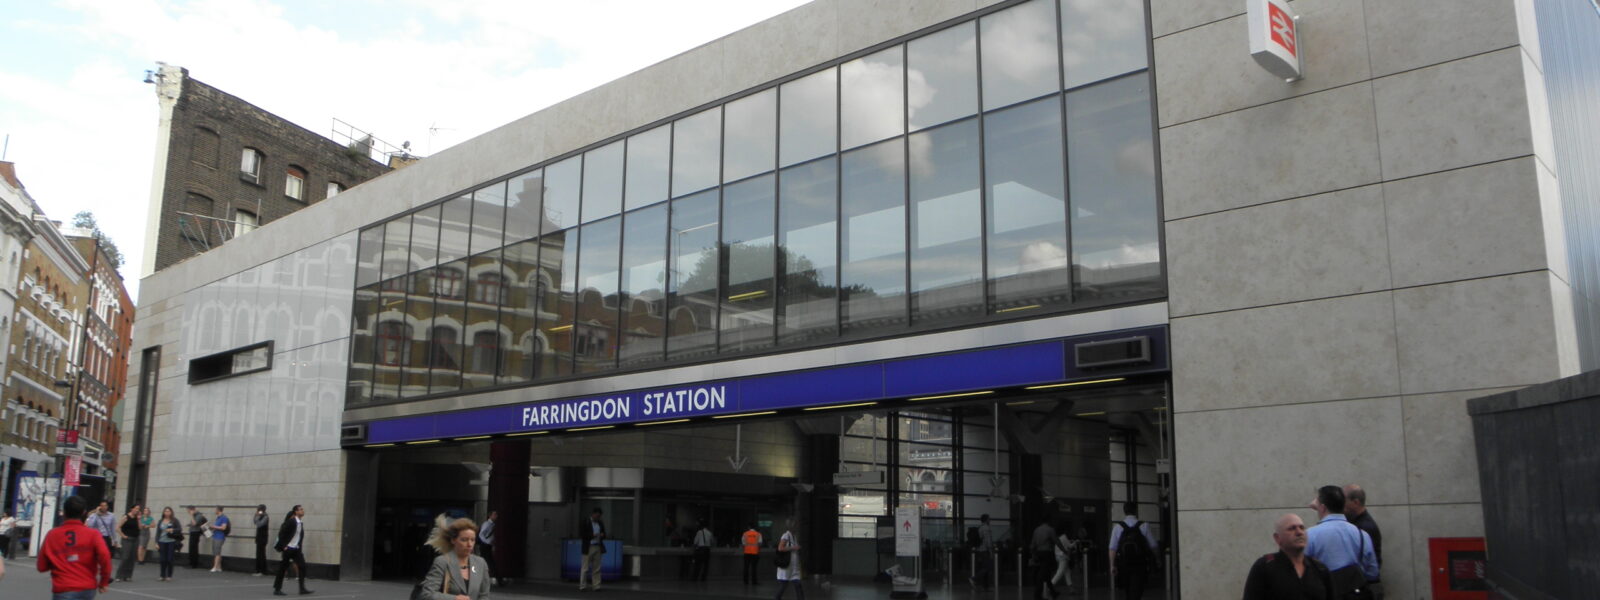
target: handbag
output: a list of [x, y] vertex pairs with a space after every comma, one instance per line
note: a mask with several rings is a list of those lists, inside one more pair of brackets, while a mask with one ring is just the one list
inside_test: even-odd
[[793, 551], [785, 550], [775, 550], [774, 565], [779, 568], [788, 568], [790, 564], [790, 553]]
[[[410, 596], [410, 600], [428, 600], [428, 596], [424, 587], [425, 577], [424, 580], [415, 584]], [[441, 584], [441, 594], [449, 595], [448, 588], [453, 578], [449, 570], [445, 569], [445, 577]]]

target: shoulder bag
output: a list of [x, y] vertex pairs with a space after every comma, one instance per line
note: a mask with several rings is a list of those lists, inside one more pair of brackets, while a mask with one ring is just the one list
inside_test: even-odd
[[[415, 584], [410, 596], [410, 600], [428, 600], [429, 597], [427, 591], [424, 587], [425, 577], [424, 580]], [[440, 594], [449, 595], [448, 588], [453, 578], [448, 568], [444, 572], [445, 576], [441, 584]]]

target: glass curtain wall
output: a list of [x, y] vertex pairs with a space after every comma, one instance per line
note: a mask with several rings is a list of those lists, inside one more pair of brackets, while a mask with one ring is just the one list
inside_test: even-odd
[[1164, 296], [1144, 3], [1132, 0], [1090, 3], [1032, 0], [989, 13], [750, 92], [716, 106], [592, 147], [365, 229], [360, 234], [348, 402], [353, 405], [686, 362], [1159, 299]]

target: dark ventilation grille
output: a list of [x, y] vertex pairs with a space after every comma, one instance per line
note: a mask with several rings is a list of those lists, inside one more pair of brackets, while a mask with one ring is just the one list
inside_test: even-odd
[[367, 438], [367, 428], [365, 424], [345, 425], [341, 430], [341, 443], [364, 443]]
[[1151, 362], [1150, 347], [1150, 339], [1145, 336], [1080, 343], [1075, 345], [1075, 365], [1079, 368], [1086, 369], [1147, 364]]

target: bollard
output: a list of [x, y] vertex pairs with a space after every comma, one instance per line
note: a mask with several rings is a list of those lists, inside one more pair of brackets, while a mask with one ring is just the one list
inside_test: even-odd
[[953, 558], [954, 552], [953, 548], [947, 548], [945, 559], [945, 570], [947, 574], [947, 586], [954, 586], [954, 567]]
[[1019, 546], [1017, 550], [1017, 585], [1019, 592], [1024, 588], [1024, 580], [1025, 562], [1024, 549]]

